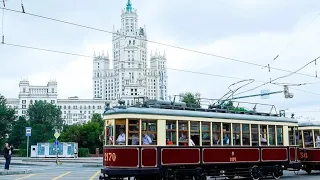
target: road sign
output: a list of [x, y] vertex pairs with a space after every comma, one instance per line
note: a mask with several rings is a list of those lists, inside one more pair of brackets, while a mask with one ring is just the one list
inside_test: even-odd
[[59, 141], [57, 139], [55, 142], [55, 145], [59, 145]]
[[26, 127], [26, 135], [27, 137], [31, 136], [31, 129], [33, 128], [30, 127]]
[[54, 136], [57, 140], [58, 139], [60, 135], [57, 131], [56, 133], [55, 131]]

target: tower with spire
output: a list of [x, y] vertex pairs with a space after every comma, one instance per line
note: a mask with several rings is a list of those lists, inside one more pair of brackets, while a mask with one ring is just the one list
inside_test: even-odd
[[[165, 53], [157, 53], [157, 56], [150, 56], [150, 68], [147, 67], [147, 39], [146, 26], [139, 27], [137, 10], [133, 8], [131, 0], [127, 0], [126, 6], [122, 9], [121, 18], [121, 25], [118, 29], [113, 25], [112, 48], [113, 69], [109, 69], [109, 60], [104, 63], [108, 64], [102, 69], [97, 68], [98, 61], [96, 59], [96, 65], [94, 62], [93, 83], [94, 98], [97, 98], [116, 101], [120, 99], [125, 100], [126, 104], [130, 105], [134, 104], [134, 97], [146, 97], [150, 99], [166, 99], [167, 95], [167, 83], [166, 60]], [[99, 64], [103, 63], [99, 60]]]

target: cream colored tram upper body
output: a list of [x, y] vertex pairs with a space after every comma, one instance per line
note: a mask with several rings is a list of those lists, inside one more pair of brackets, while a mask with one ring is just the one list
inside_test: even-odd
[[168, 109], [139, 107], [119, 107], [106, 110], [104, 114], [105, 126], [105, 135], [104, 146], [143, 146], [147, 145], [156, 146], [187, 146], [192, 145], [191, 141], [197, 146], [280, 146], [297, 145], [298, 121], [295, 119], [276, 116], [256, 115], [227, 113], [195, 111], [187, 110]]

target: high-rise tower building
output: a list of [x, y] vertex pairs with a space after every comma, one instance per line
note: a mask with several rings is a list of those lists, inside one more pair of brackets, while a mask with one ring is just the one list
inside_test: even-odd
[[95, 56], [93, 60], [93, 94], [95, 99], [116, 100], [125, 100], [126, 104], [130, 105], [134, 104], [134, 97], [146, 97], [150, 99], [167, 99], [168, 84], [167, 80], [168, 80], [166, 64], [166, 57], [165, 53], [156, 52], [150, 54], [150, 67], [147, 66], [147, 39], [146, 26], [142, 27], [138, 27], [138, 19], [137, 10], [133, 8], [130, 0], [128, 0], [126, 6], [122, 11], [121, 16], [121, 28], [119, 29], [113, 28], [113, 33], [112, 37], [113, 47], [112, 55], [113, 59], [113, 69], [111, 69], [110, 64], [109, 55], [100, 54]]

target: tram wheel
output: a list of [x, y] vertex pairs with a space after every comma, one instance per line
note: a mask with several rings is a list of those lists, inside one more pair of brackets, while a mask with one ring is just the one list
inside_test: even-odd
[[251, 176], [253, 180], [259, 180], [260, 176], [261, 176], [261, 172], [258, 166], [256, 166], [256, 165], [252, 167], [251, 172]]
[[276, 165], [273, 173], [273, 178], [276, 179], [281, 179], [279, 178], [283, 175], [283, 171], [281, 166]]

